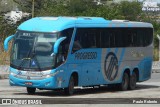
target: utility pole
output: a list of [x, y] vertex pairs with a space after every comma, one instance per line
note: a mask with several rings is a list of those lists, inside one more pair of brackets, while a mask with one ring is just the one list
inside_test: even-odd
[[160, 37], [157, 33], [157, 37], [159, 41], [159, 52], [158, 50], [159, 54], [159, 62], [160, 60]]
[[32, 19], [34, 16], [34, 1], [36, 0], [32, 0]]

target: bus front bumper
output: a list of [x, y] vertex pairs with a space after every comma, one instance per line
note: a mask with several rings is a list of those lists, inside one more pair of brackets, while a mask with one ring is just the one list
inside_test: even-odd
[[41, 80], [30, 80], [18, 78], [12, 75], [9, 75], [9, 82], [11, 86], [15, 86], [30, 87], [38, 88], [47, 89], [55, 89], [56, 87], [56, 82], [55, 77], [46, 78]]

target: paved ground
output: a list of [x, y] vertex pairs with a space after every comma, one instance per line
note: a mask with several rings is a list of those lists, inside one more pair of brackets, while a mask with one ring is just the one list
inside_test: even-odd
[[[133, 98], [160, 98], [160, 73], [153, 73], [152, 76], [152, 78], [148, 81], [140, 83], [137, 84], [137, 86], [136, 90], [132, 90], [122, 92], [115, 89], [109, 89], [108, 87], [94, 88], [84, 88], [82, 89], [78, 88], [73, 96], [66, 96], [63, 91], [59, 91], [41, 90], [37, 90], [35, 95], [28, 95], [25, 88], [23, 87], [13, 87], [9, 86], [8, 79], [0, 79], [0, 98], [37, 98], [35, 99], [42, 98], [54, 98], [54, 99], [48, 99], [45, 101], [52, 103], [54, 102], [52, 101], [56, 98], [61, 98], [74, 99], [80, 98], [79, 101], [80, 102], [84, 102], [84, 99], [81, 98], [99, 98], [98, 99], [98, 100], [88, 100], [88, 102], [86, 103], [91, 103], [89, 106], [89, 104], [85, 104], [77, 105], [75, 106], [84, 107], [91, 106], [95, 107], [100, 106], [104, 107], [109, 106], [114, 107], [118, 105], [102, 104], [100, 105], [92, 104], [93, 102], [96, 103], [99, 99], [100, 98], [121, 98], [118, 100], [125, 102], [123, 101], [127, 101], [127, 99]], [[148, 105], [150, 104], [144, 105], [143, 104], [137, 105], [139, 104], [133, 105], [122, 104], [117, 106], [127, 107], [134, 106], [140, 107], [138, 106], [147, 107], [151, 107], [149, 106], [155, 107], [159, 107], [160, 105], [154, 104]], [[53, 106], [60, 106], [64, 107], [69, 106], [73, 107], [76, 105], [70, 104], [59, 104]], [[5, 65], [3, 69], [5, 72], [7, 69], [7, 73], [1, 72], [0, 75], [4, 74], [8, 74], [8, 70], [9, 71]], [[3, 107], [21, 107], [18, 105], [6, 105]], [[43, 107], [50, 107], [54, 105], [52, 105], [43, 105]], [[33, 105], [29, 107], [39, 107], [39, 105]], [[23, 107], [27, 107], [27, 105], [20, 105]], [[128, 98], [126, 99], [121, 99], [123, 98]], [[103, 99], [102, 102], [103, 103], [104, 103]], [[2, 106], [1, 104], [0, 107]]]
[[[47, 102], [52, 103], [53, 103], [53, 100], [55, 101], [58, 99], [55, 99], [56, 98], [63, 98], [64, 101], [66, 101], [66, 102], [73, 99], [74, 100], [78, 98], [79, 102], [85, 102], [83, 98], [98, 98], [97, 100], [84, 99], [87, 100], [87, 104], [80, 105], [76, 105], [81, 107], [91, 106], [95, 107], [100, 106], [100, 105], [92, 104], [98, 102], [99, 98], [104, 98], [102, 99], [104, 100], [100, 101], [105, 104], [104, 99], [105, 98], [120, 98], [119, 101], [129, 101], [130, 98], [141, 98], [139, 99], [146, 98], [160, 98], [160, 73], [153, 73], [152, 76], [152, 78], [148, 81], [140, 83], [138, 83], [136, 90], [123, 91], [119, 91], [115, 89], [108, 89], [108, 87], [94, 88], [96, 89], [92, 88], [76, 89], [76, 91], [74, 95], [72, 96], [66, 96], [63, 91], [59, 91], [41, 90], [37, 90], [36, 94], [34, 95], [29, 95], [26, 93], [26, 89], [22, 87], [13, 87], [9, 86], [8, 81], [8, 79], [4, 79], [0, 80], [0, 98], [33, 98], [40, 99], [44, 98], [46, 99]], [[151, 105], [145, 105], [141, 104], [140, 106], [147, 107], [151, 106]], [[154, 104], [152, 104], [152, 106], [153, 107], [157, 107], [160, 105]], [[68, 105], [65, 104], [60, 106], [75, 106], [75, 105]], [[37, 107], [39, 106], [33, 105], [30, 107]], [[113, 100], [116, 102], [116, 99], [111, 100], [113, 101], [111, 102], [114, 103]], [[124, 106], [123, 107], [127, 106], [128, 107], [128, 105], [121, 104]], [[4, 107], [13, 107], [15, 106], [11, 106], [7, 106]], [[130, 107], [135, 106], [135, 105], [129, 105]], [[25, 105], [21, 107], [27, 107], [27, 105]], [[101, 105], [102, 107], [107, 106], [105, 105]], [[113, 104], [112, 107], [117, 106]], [[90, 104], [92, 105], [88, 105], [88, 103], [92, 103]], [[47, 107], [47, 105], [42, 106], [45, 107]], [[51, 100], [50, 98], [55, 98]], [[64, 100], [65, 97], [66, 98], [68, 99]], [[16, 106], [14, 107], [20, 107], [18, 106], [14, 105]], [[128, 99], [123, 99], [123, 98], [127, 98]], [[48, 98], [50, 99], [47, 99], [45, 98]], [[110, 106], [111, 106], [111, 105], [107, 105]], [[138, 106], [137, 104], [136, 105], [137, 106]], [[57, 105], [59, 106], [61, 105]], [[1, 107], [1, 104], [0, 106]]]
[[59, 91], [41, 90], [37, 90], [37, 93], [34, 95], [27, 95], [26, 90], [24, 87], [14, 87], [9, 86], [8, 79], [6, 79], [0, 80], [0, 98], [118, 98], [138, 98], [136, 97], [145, 98], [160, 98], [160, 73], [153, 73], [152, 75], [152, 79], [149, 80], [145, 82], [139, 83], [138, 84], [136, 90], [123, 91], [119, 91], [115, 89], [108, 89], [108, 87], [94, 88], [87, 88], [79, 89], [81, 88], [76, 89], [75, 95], [71, 96], [66, 96], [63, 91]]

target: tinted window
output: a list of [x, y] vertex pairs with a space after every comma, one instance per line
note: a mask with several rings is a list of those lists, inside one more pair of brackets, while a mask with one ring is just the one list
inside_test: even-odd
[[107, 48], [124, 47], [142, 47], [150, 45], [152, 43], [153, 35], [153, 29], [151, 28], [78, 28], [77, 31], [75, 39], [75, 41], [78, 40], [82, 47], [80, 48]]

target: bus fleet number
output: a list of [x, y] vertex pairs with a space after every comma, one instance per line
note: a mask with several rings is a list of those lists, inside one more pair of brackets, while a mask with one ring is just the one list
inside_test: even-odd
[[97, 57], [97, 52], [79, 52], [75, 53], [75, 59], [79, 60], [90, 59], [96, 59]]

